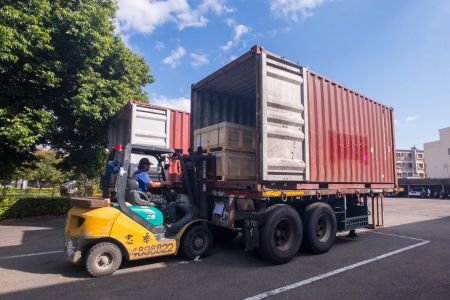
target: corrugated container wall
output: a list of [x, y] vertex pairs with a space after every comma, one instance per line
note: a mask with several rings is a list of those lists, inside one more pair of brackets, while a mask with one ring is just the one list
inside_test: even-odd
[[395, 182], [395, 170], [394, 161], [395, 149], [393, 133], [393, 110], [321, 76], [309, 70], [307, 77], [308, 85], [309, 152], [310, 170], [310, 181], [317, 182], [365, 182], [388, 183]]

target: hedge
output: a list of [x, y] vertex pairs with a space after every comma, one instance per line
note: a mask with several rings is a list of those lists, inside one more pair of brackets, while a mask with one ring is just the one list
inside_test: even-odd
[[0, 220], [10, 218], [20, 218], [36, 216], [57, 216], [65, 214], [70, 208], [70, 201], [68, 197], [22, 197], [20, 198], [6, 198], [0, 202]]
[[[40, 197], [51, 196], [53, 189], [51, 188], [42, 188], [39, 192], [39, 188], [28, 188], [24, 189], [14, 188], [8, 188], [6, 192], [6, 197], [9, 198], [20, 197], [25, 196], [36, 196]], [[59, 196], [59, 188], [55, 188], [54, 192], [54, 196]]]

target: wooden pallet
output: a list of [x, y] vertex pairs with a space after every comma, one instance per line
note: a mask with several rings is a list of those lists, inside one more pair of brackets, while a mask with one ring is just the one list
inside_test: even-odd
[[110, 205], [110, 200], [107, 198], [87, 197], [71, 197], [70, 199], [70, 203], [72, 207], [89, 208], [94, 208], [109, 207]]

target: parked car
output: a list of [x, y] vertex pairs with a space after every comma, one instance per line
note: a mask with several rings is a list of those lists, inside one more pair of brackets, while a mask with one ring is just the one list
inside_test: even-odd
[[430, 196], [430, 190], [424, 187], [412, 187], [409, 189], [408, 196], [409, 197], [414, 197], [425, 198], [429, 198]]
[[61, 196], [66, 196], [73, 195], [77, 193], [78, 193], [78, 182], [74, 180], [63, 183], [60, 187], [60, 192]]

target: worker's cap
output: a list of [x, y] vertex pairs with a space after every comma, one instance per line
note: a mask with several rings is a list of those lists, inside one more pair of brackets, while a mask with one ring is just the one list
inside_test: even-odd
[[142, 158], [139, 162], [139, 167], [143, 167], [145, 165], [153, 165], [148, 158]]

